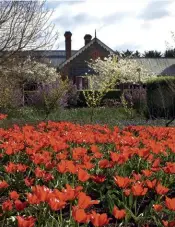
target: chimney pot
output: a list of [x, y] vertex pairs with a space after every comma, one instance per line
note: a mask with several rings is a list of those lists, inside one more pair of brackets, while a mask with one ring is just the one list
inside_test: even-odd
[[85, 44], [86, 45], [91, 41], [92, 37], [90, 34], [87, 34], [84, 36]]

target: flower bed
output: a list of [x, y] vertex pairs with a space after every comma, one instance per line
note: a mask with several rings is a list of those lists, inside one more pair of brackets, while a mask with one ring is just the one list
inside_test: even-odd
[[91, 125], [80, 126], [67, 122], [50, 122], [42, 122], [35, 127], [27, 125], [22, 127], [15, 125], [9, 129], [0, 129], [0, 194], [0, 226], [38, 227], [75, 226], [136, 226], [151, 227], [157, 226], [174, 227], [175, 225], [175, 128], [132, 126], [127, 127], [122, 130], [115, 126], [111, 131], [107, 126]]

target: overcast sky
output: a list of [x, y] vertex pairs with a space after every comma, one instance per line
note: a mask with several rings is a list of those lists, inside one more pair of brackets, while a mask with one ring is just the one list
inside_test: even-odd
[[146, 50], [157, 50], [164, 51], [166, 48], [166, 42], [168, 42], [175, 47], [175, 43], [171, 37], [171, 31], [175, 31], [175, 0], [79, 0], [75, 1], [59, 0], [55, 1], [47, 0], [47, 4], [49, 8], [54, 10], [52, 17], [53, 22], [55, 25], [55, 29], [59, 32], [58, 49], [63, 50], [65, 49], [64, 31], [72, 31], [72, 49], [77, 50], [84, 46], [84, 34], [91, 34], [94, 39], [95, 29], [97, 30], [97, 38], [98, 38], [107, 45], [114, 50], [138, 50], [142, 52]]

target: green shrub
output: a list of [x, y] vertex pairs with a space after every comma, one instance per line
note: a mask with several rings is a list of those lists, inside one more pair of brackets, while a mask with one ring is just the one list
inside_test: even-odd
[[[102, 100], [109, 99], [114, 99], [118, 101], [120, 101], [121, 94], [121, 90], [117, 89], [115, 90], [111, 90], [107, 92], [102, 99], [101, 103], [104, 101]], [[80, 107], [84, 107], [87, 106], [84, 95], [83, 96], [83, 91], [81, 90], [78, 91], [78, 96], [79, 96], [77, 105]], [[95, 91], [98, 92], [98, 91], [99, 90]]]
[[160, 77], [148, 81], [146, 85], [147, 87], [147, 103], [149, 115], [152, 118], [170, 118], [174, 116], [175, 116], [175, 77], [165, 76], [160, 76]]

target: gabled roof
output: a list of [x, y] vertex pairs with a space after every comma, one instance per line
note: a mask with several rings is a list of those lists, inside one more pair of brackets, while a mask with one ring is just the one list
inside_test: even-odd
[[65, 66], [65, 65], [71, 61], [80, 54], [93, 44], [96, 42], [101, 46], [108, 51], [109, 51], [110, 54], [116, 54], [113, 50], [106, 45], [97, 38], [95, 36], [95, 38], [91, 40], [88, 44], [84, 46], [78, 51], [68, 59], [59, 65], [59, 67], [60, 69]]

